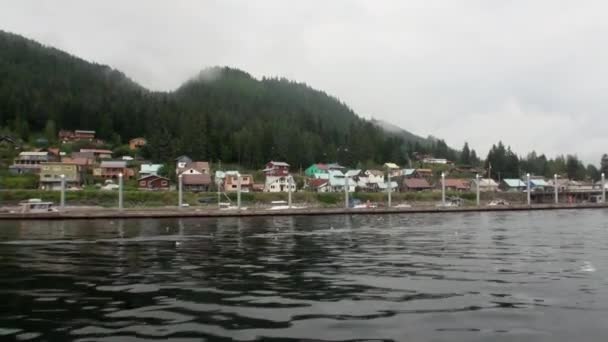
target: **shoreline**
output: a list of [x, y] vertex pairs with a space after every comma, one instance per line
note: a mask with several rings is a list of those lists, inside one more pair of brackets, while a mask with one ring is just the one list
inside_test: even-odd
[[73, 208], [58, 212], [40, 213], [0, 213], [0, 221], [21, 220], [72, 220], [95, 219], [134, 219], [157, 218], [204, 218], [227, 217], [261, 217], [284, 216], [314, 216], [337, 215], [371, 215], [394, 214], [439, 213], [484, 212], [519, 211], [562, 210], [589, 209], [608, 209], [608, 205], [602, 203], [598, 204], [549, 204], [494, 206], [479, 206], [451, 207], [445, 208], [430, 206], [424, 206], [405, 208], [363, 208], [359, 209], [331, 208], [286, 209], [280, 210], [258, 209], [245, 209], [241, 210], [233, 209], [210, 209], [176, 208], [114, 209], [92, 208], [81, 209]]

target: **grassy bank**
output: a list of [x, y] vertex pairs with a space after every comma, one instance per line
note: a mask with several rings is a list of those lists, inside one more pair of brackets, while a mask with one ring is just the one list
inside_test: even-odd
[[[135, 191], [124, 191], [124, 202], [126, 207], [146, 207], [175, 206], [178, 201], [178, 193], [174, 191]], [[66, 192], [66, 201], [68, 205], [86, 205], [108, 207], [117, 207], [118, 191], [83, 190]], [[35, 198], [58, 203], [60, 199], [60, 191], [24, 190], [2, 190], [0, 194], [0, 205], [15, 205], [20, 201]], [[310, 206], [327, 207], [342, 206], [344, 199], [344, 193], [330, 193], [296, 192], [293, 196], [293, 202]], [[392, 204], [404, 203], [434, 203], [441, 200], [441, 192], [409, 192], [405, 193], [392, 193]], [[288, 200], [288, 193], [242, 193], [241, 199], [244, 205], [249, 206], [268, 205], [273, 201]], [[217, 201], [217, 193], [184, 193], [184, 202], [192, 206], [199, 206], [203, 205], [214, 206]], [[387, 193], [354, 193], [350, 196], [363, 202], [368, 201], [382, 205], [387, 203]], [[521, 193], [482, 193], [481, 199], [485, 202], [497, 198], [502, 198], [514, 203], [521, 202], [523, 198]], [[475, 193], [447, 193], [448, 196], [457, 196], [472, 204], [475, 200]], [[237, 194], [233, 193], [227, 195], [231, 202], [236, 203]], [[229, 200], [222, 195], [223, 203]], [[199, 199], [204, 199], [205, 204], [200, 204]]]

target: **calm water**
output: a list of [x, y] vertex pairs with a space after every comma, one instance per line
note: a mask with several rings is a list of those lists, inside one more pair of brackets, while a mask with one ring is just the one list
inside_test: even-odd
[[50, 341], [296, 341], [573, 341], [605, 341], [608, 337], [608, 210], [573, 211], [334, 217], [51, 222], [0, 222], [0, 341], [27, 340]]

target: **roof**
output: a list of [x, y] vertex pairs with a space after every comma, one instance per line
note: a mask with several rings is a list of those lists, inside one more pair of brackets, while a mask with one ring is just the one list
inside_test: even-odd
[[275, 166], [280, 166], [289, 167], [289, 164], [285, 162], [277, 161], [271, 161], [267, 164], [271, 164]]
[[388, 168], [393, 169], [397, 169], [400, 167], [397, 164], [388, 162], [383, 165], [387, 167]]
[[92, 164], [91, 159], [85, 158], [75, 158], [66, 157], [62, 158], [62, 160], [63, 163], [69, 163], [74, 164], [80, 166], [84, 166]]
[[[479, 185], [482, 187], [494, 187], [498, 186], [498, 183], [493, 180], [494, 179], [488, 178], [481, 178], [479, 181]], [[472, 180], [472, 184], [476, 184], [478, 180], [474, 179]]]
[[466, 189], [470, 188], [470, 183], [468, 180], [451, 178], [452, 179], [445, 179], [445, 186], [448, 187], [452, 187], [460, 189]]
[[169, 181], [169, 179], [168, 178], [156, 175], [148, 175], [146, 176], [140, 177], [138, 180], [138, 181], [150, 178], [154, 177], [153, 178], [163, 179]]
[[89, 152], [101, 154], [112, 154], [112, 152], [111, 150], [103, 149], [80, 149], [80, 152], [83, 153]]
[[37, 152], [25, 151], [20, 153], [19, 152], [19, 156], [46, 156], [50, 153], [46, 152]]
[[337, 163], [330, 163], [326, 165], [327, 169], [345, 169], [345, 167], [340, 165]]
[[372, 175], [379, 177], [379, 176], [383, 176], [384, 174], [384, 172], [379, 170], [373, 169], [368, 169], [366, 172]]
[[102, 161], [100, 165], [101, 168], [126, 168], [127, 164], [126, 161]]
[[204, 161], [195, 161], [191, 162], [188, 162], [183, 169], [189, 169], [202, 170], [204, 169], [209, 170], [210, 167], [208, 162]]
[[137, 140], [141, 140], [146, 141], [146, 139], [142, 137], [136, 137], [131, 139], [130, 138], [130, 142], [136, 141]]
[[404, 169], [403, 171], [403, 175], [405, 176], [409, 176], [413, 175], [416, 171], [416, 169]]
[[309, 181], [308, 185], [313, 188], [318, 188], [327, 185], [328, 181], [327, 179], [313, 179]]
[[351, 177], [359, 175], [361, 172], [361, 170], [356, 169], [354, 170], [349, 170], [344, 174], [348, 177]]
[[162, 164], [141, 164], [139, 173], [157, 173], [163, 166]]
[[507, 179], [509, 178], [501, 180], [509, 187], [526, 187], [526, 183], [519, 179]]
[[185, 155], [182, 155], [178, 157], [174, 160], [179, 161], [186, 161], [191, 162], [192, 160], [191, 158]]
[[182, 183], [185, 185], [207, 185], [211, 184], [211, 179], [210, 175], [206, 174], [184, 174], [182, 179]]
[[404, 179], [403, 183], [407, 188], [416, 189], [422, 189], [431, 188], [430, 184], [425, 180], [427, 179], [417, 178], [408, 178]]
[[415, 169], [416, 172], [423, 173], [432, 173], [432, 169]]
[[531, 186], [536, 187], [546, 187], [550, 185], [543, 179], [532, 179], [530, 180]]
[[78, 133], [93, 134], [97, 133], [93, 130], [76, 130], [73, 132]]

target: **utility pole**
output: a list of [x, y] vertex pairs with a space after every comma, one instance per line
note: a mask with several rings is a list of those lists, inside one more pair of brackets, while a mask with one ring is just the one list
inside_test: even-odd
[[345, 175], [345, 209], [349, 209], [349, 180], [348, 175]]
[[182, 209], [183, 205], [183, 195], [182, 191], [183, 183], [183, 176], [181, 173], [178, 177], [178, 205], [179, 209]]
[[391, 172], [390, 168], [387, 167], [387, 171], [388, 187], [387, 185], [388, 193], [388, 208], [390, 208], [392, 204], [392, 189], [391, 176]]
[[601, 178], [602, 196], [602, 203], [605, 204], [606, 202], [606, 191], [605, 174], [603, 173], [601, 174]]
[[240, 173], [238, 173], [237, 176], [237, 207], [239, 211], [241, 208], [241, 191], [242, 179]]
[[291, 175], [289, 175], [288, 178], [288, 206], [290, 210], [292, 207], [292, 189], [293, 179]]

